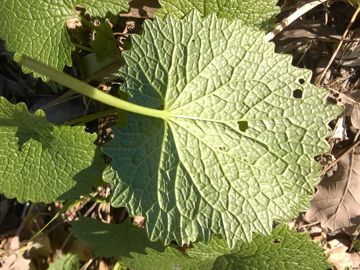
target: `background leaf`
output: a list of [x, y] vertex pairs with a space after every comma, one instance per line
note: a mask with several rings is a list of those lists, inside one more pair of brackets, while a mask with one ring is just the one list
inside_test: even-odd
[[320, 221], [322, 227], [327, 228], [334, 231], [351, 227], [360, 224], [360, 157], [359, 148], [354, 152], [352, 151], [340, 158], [336, 166], [337, 168], [330, 177], [326, 175], [317, 187], [317, 191], [314, 197], [311, 201], [311, 205], [304, 218], [310, 223]]
[[46, 120], [44, 112], [40, 110], [31, 115], [28, 111], [25, 104], [21, 103], [14, 105], [10, 103], [4, 98], [0, 96], [0, 135], [2, 139], [0, 146], [0, 190], [9, 198], [15, 198], [20, 202], [28, 201], [37, 202], [53, 202], [61, 196], [68, 199], [73, 198], [91, 191], [91, 187], [100, 179], [103, 165], [101, 154], [93, 143], [96, 137], [85, 132], [83, 127], [57, 127]]
[[0, 6], [0, 15], [2, 19], [2, 27], [0, 31], [0, 37], [5, 40], [7, 49], [11, 51], [27, 55], [59, 70], [63, 70], [65, 65], [72, 66], [71, 53], [75, 48], [71, 42], [67, 32], [66, 25], [67, 19], [74, 17], [79, 17], [74, 7], [78, 4], [86, 8], [87, 12], [93, 16], [105, 16], [108, 11], [115, 14], [128, 10], [128, 4], [126, 0], [113, 1], [109, 0], [98, 1], [94, 0], [71, 0], [67, 1], [59, 0], [48, 1], [36, 0], [29, 1], [25, 0], [3, 0]]
[[96, 256], [109, 257], [129, 256], [129, 252], [145, 253], [145, 248], [148, 247], [162, 252], [164, 249], [163, 245], [158, 242], [150, 242], [148, 238], [145, 230], [132, 225], [129, 219], [121, 224], [106, 224], [90, 218], [84, 218], [71, 223], [71, 229], [76, 237], [90, 246]]
[[254, 0], [210, 0], [160, 0], [162, 7], [156, 14], [161, 17], [170, 14], [180, 18], [183, 17], [193, 9], [195, 9], [200, 12], [203, 16], [208, 16], [209, 14], [216, 13], [219, 17], [233, 20], [234, 19], [238, 19], [242, 21], [244, 25], [255, 27], [259, 29], [268, 30], [272, 27], [275, 20], [275, 16], [280, 12], [280, 8], [276, 5], [278, 1], [274, 0], [262, 0], [258, 1]]
[[199, 270], [204, 268], [204, 266], [210, 266], [205, 269], [210, 270], [212, 265], [197, 259], [192, 258], [182, 253], [178, 250], [173, 248], [167, 247], [164, 252], [158, 252], [154, 250], [150, 249], [146, 249], [147, 255], [135, 253], [131, 253], [132, 258], [122, 258], [122, 261], [129, 267], [136, 270], [146, 269], [147, 270], [165, 270], [172, 269], [183, 270], [188, 269]]
[[[118, 207], [125, 206], [132, 215], [146, 216], [146, 227], [151, 240], [162, 239], [166, 244], [174, 240], [180, 245], [202, 239], [208, 240], [212, 234], [222, 234], [232, 247], [238, 239], [251, 241], [253, 232], [270, 233], [274, 219], [290, 218], [305, 209], [313, 191], [313, 185], [319, 181], [321, 167], [313, 158], [329, 150], [325, 138], [328, 134], [328, 122], [341, 112], [339, 107], [328, 105], [325, 99], [328, 92], [310, 84], [311, 72], [291, 66], [291, 57], [274, 53], [273, 45], [263, 41], [263, 33], [241, 25], [239, 21], [228, 22], [213, 15], [204, 19], [195, 11], [180, 21], [171, 17], [145, 22], [144, 36], [133, 36], [131, 50], [124, 53], [127, 66], [119, 70], [125, 81], [123, 89], [129, 93], [129, 101], [168, 112], [170, 116], [165, 120], [155, 119], [129, 114], [128, 125], [122, 128], [114, 128], [115, 139], [103, 147], [103, 151], [113, 159], [103, 176], [104, 180], [114, 185], [111, 205]], [[294, 92], [302, 94], [294, 97]]]
[[63, 256], [59, 259], [55, 261], [56, 262], [50, 264], [48, 270], [78, 270], [80, 269], [79, 265], [79, 261], [76, 255], [70, 254], [66, 254], [68, 255]]
[[242, 242], [238, 242], [233, 250], [229, 249], [225, 240], [216, 236], [206, 245], [202, 243], [196, 243], [193, 248], [186, 250], [187, 256], [172, 248], [167, 248], [165, 252], [161, 253], [153, 250], [147, 249], [147, 255], [132, 253], [133, 258], [124, 258], [123, 261], [130, 267], [137, 270], [148, 269], [178, 269], [184, 270], [188, 269], [209, 270], [254, 269], [275, 269], [282, 270], [293, 269], [324, 270], [330, 267], [320, 246], [310, 240], [307, 235], [298, 233], [290, 229], [286, 225], [282, 225], [275, 228], [270, 236], [256, 235], [252, 243]]
[[97, 26], [96, 28], [96, 32], [95, 39], [90, 43], [91, 47], [95, 53], [96, 55], [97, 60], [100, 62], [104, 61], [107, 57], [110, 57], [117, 53], [117, 44], [116, 40], [113, 35], [112, 29], [109, 24], [110, 23], [104, 22]]

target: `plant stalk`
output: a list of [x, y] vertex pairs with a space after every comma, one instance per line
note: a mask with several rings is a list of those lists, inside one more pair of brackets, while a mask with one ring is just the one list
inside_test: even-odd
[[165, 119], [169, 118], [169, 114], [167, 111], [154, 109], [145, 107], [128, 102], [108, 94], [77, 79], [69, 75], [59, 71], [42, 63], [27, 56], [19, 54], [15, 54], [14, 59], [16, 62], [31, 69], [37, 73], [42, 74], [48, 77], [52, 80], [90, 98], [98, 101], [113, 107], [138, 114], [158, 118]]
[[118, 109], [112, 109], [100, 112], [84, 116], [74, 119], [67, 121], [63, 124], [71, 126], [72, 125], [82, 125], [86, 124], [86, 123], [100, 118], [109, 115], [114, 114], [118, 112]]

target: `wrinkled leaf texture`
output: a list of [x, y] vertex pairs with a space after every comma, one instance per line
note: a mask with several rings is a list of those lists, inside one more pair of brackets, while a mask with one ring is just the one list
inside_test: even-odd
[[123, 261], [131, 268], [138, 270], [166, 270], [170, 269], [189, 270], [223, 270], [260, 269], [264, 270], [269, 269], [286, 270], [291, 269], [314, 270], [322, 270], [329, 269], [330, 265], [326, 262], [326, 258], [319, 245], [311, 241], [307, 235], [298, 233], [288, 228], [287, 225], [278, 225], [269, 236], [260, 235], [256, 235], [251, 243], [243, 242], [238, 242], [232, 250], [228, 248], [226, 241], [216, 236], [206, 245], [202, 243], [196, 243], [193, 248], [187, 249], [185, 254], [173, 248], [168, 248], [163, 252], [159, 252], [151, 249], [147, 249], [147, 255], [136, 253], [131, 253], [133, 258], [123, 258]]
[[196, 9], [201, 15], [206, 16], [214, 13], [218, 15], [218, 17], [225, 18], [231, 20], [238, 19], [245, 25], [254, 27], [258, 29], [269, 30], [273, 25], [275, 17], [280, 11], [280, 7], [276, 6], [278, 0], [241, 0], [243, 1], [235, 0], [160, 0], [162, 7], [156, 14], [158, 16], [163, 17], [168, 14], [181, 18], [188, 14], [191, 10]]
[[165, 110], [170, 116], [164, 120], [129, 114], [128, 125], [122, 128], [114, 128], [115, 139], [103, 147], [103, 151], [112, 158], [112, 162], [103, 175], [103, 179], [114, 186], [111, 204], [116, 207], [126, 206], [131, 215], [141, 215], [146, 217], [146, 228], [152, 241], [162, 239], [166, 244], [174, 239], [179, 245], [201, 239], [208, 240], [212, 234], [222, 234], [232, 247], [238, 239], [251, 241], [253, 232], [270, 234], [274, 219], [290, 218], [306, 208], [314, 187], [319, 179], [320, 167], [313, 158], [329, 150], [325, 138], [328, 134], [328, 122], [339, 114], [340, 109], [326, 103], [327, 92], [310, 84], [311, 72], [291, 66], [291, 56], [275, 54], [273, 45], [263, 41], [263, 33], [244, 26], [238, 21], [229, 22], [214, 15], [204, 18], [197, 12], [192, 12], [181, 21], [170, 16], [145, 23], [143, 35], [132, 37], [132, 49], [123, 53], [127, 64], [119, 73], [126, 79], [122, 89], [129, 94], [129, 101], [152, 108]]

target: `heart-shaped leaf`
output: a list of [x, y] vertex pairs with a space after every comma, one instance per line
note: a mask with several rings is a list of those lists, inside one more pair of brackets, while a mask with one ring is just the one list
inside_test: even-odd
[[166, 244], [175, 239], [180, 245], [200, 238], [208, 240], [213, 233], [222, 234], [232, 247], [237, 240], [251, 240], [253, 232], [270, 233], [274, 219], [280, 219], [292, 217], [305, 209], [312, 193], [314, 184], [318, 182], [321, 168], [313, 158], [329, 150], [325, 138], [328, 134], [328, 122], [340, 113], [339, 107], [326, 104], [327, 92], [310, 84], [311, 72], [291, 66], [291, 56], [275, 54], [273, 44], [265, 42], [263, 33], [244, 26], [238, 21], [229, 22], [214, 15], [202, 19], [198, 12], [193, 12], [180, 21], [170, 16], [145, 23], [143, 36], [133, 36], [131, 50], [123, 54], [128, 65], [119, 71], [125, 79], [123, 90], [129, 94], [129, 101], [156, 109], [164, 109], [162, 120], [130, 114], [127, 127], [113, 129], [116, 138], [102, 148], [113, 160], [104, 174], [104, 180], [113, 184], [112, 205], [116, 207], [126, 206], [131, 215], [141, 215], [146, 217], [146, 227], [151, 240], [163, 239]]

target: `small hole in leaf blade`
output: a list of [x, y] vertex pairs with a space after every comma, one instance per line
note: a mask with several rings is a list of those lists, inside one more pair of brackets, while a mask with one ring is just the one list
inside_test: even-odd
[[295, 89], [292, 94], [293, 94], [293, 97], [299, 99], [301, 99], [303, 95], [303, 91], [299, 89]]
[[306, 81], [302, 78], [301, 77], [298, 81], [302, 86], [305, 82]]
[[274, 239], [273, 238], [272, 243], [277, 244], [281, 242], [279, 239]]
[[245, 132], [248, 128], [248, 122], [246, 121], [238, 121], [239, 130], [243, 132]]

